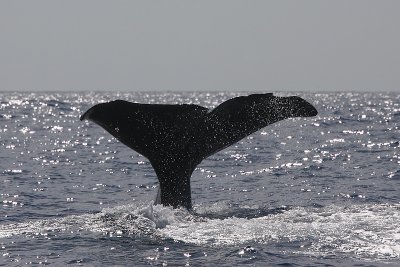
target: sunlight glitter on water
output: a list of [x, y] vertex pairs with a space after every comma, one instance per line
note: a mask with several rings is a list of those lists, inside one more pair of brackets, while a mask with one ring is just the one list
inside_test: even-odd
[[[195, 264], [205, 258], [203, 252], [207, 250], [208, 258], [224, 257], [235, 263], [236, 256], [262, 262], [275, 254], [279, 258], [294, 254], [305, 255], [307, 265], [310, 258], [331, 265], [327, 258], [336, 257], [343, 259], [354, 257], [362, 261], [399, 261], [399, 181], [400, 165], [399, 142], [400, 95], [396, 94], [304, 94], [304, 98], [314, 103], [320, 114], [314, 118], [289, 120], [274, 124], [205, 160], [196, 169], [192, 178], [192, 192], [196, 215], [155, 206], [150, 210], [148, 203], [154, 199], [158, 189], [158, 183], [150, 163], [142, 156], [128, 149], [94, 124], [79, 121], [79, 116], [93, 104], [119, 99], [145, 103], [193, 103], [212, 108], [237, 93], [144, 93], [2, 93], [0, 107], [0, 172], [1, 230], [4, 258], [30, 261], [37, 256], [44, 262], [48, 250], [67, 258], [66, 252], [56, 249], [70, 242], [80, 244], [73, 251], [73, 245], [69, 244], [71, 258], [61, 261], [55, 257], [47, 262], [60, 263], [94, 262], [112, 248], [126, 259], [132, 254], [143, 259], [157, 254], [149, 243], [156, 243], [160, 248], [169, 247], [168, 251], [151, 260], [154, 264], [171, 263], [176, 258], [184, 258]], [[93, 255], [92, 262], [80, 255], [81, 248], [92, 248], [86, 254]], [[290, 207], [279, 213], [271, 211], [282, 206]], [[123, 250], [113, 238], [121, 239]], [[297, 260], [288, 258], [287, 262], [297, 264]], [[130, 247], [125, 242], [138, 242]], [[142, 251], [131, 251], [140, 246]], [[41, 237], [47, 240], [40, 244]], [[95, 246], [101, 253], [96, 254]]]

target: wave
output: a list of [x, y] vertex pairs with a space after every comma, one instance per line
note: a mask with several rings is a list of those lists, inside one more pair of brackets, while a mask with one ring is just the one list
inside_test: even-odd
[[333, 205], [325, 207], [307, 208], [302, 207], [270, 209], [260, 207], [236, 206], [226, 202], [219, 202], [212, 205], [199, 205], [195, 206], [194, 212], [144, 203], [138, 203], [103, 209], [100, 213], [68, 216], [62, 218], [33, 221], [22, 223], [0, 225], [0, 239], [18, 235], [34, 236], [43, 235], [48, 236], [59, 235], [63, 232], [71, 233], [76, 232], [98, 233], [102, 235], [123, 237], [148, 238], [156, 240], [171, 240], [205, 247], [245, 246], [249, 244], [264, 244], [295, 248], [292, 253], [306, 254], [316, 256], [323, 256], [341, 254], [350, 254], [362, 259], [379, 260], [395, 260], [400, 259], [400, 205], [354, 205], [346, 207]]

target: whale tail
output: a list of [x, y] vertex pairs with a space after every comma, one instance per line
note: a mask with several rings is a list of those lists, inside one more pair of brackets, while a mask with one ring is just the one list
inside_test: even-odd
[[309, 103], [299, 97], [276, 97], [271, 94], [255, 94], [247, 96], [236, 97], [221, 104], [211, 111], [201, 106], [195, 105], [166, 105], [133, 103], [120, 100], [95, 105], [83, 114], [80, 119], [90, 120], [98, 124], [124, 144], [148, 158], [156, 173], [160, 184], [160, 196], [161, 204], [192, 209], [191, 199], [190, 178], [196, 166], [205, 158], [235, 143], [254, 132], [272, 123], [291, 117], [304, 117], [317, 115], [316, 109]]

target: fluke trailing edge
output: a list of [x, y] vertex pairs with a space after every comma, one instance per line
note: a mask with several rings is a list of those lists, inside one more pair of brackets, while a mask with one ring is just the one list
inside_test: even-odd
[[205, 158], [237, 142], [245, 137], [270, 124], [292, 117], [309, 117], [317, 115], [317, 110], [308, 102], [297, 96], [285, 97], [277, 97], [269, 93], [237, 97], [224, 102], [211, 111], [201, 106], [184, 104], [180, 105], [140, 104], [119, 100], [95, 105], [83, 114], [80, 119], [85, 119], [93, 121], [102, 127], [124, 144], [146, 157], [154, 168], [160, 184], [158, 199], [162, 205], [192, 209], [191, 198], [190, 177], [196, 166]]

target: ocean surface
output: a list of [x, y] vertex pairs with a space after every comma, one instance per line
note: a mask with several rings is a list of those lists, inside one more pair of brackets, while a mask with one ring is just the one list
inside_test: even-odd
[[119, 142], [96, 124], [79, 120], [80, 115], [94, 104], [117, 99], [146, 103], [193, 103], [212, 108], [229, 98], [250, 93], [159, 92], [149, 93], [60, 93], [52, 92], [32, 93], [0, 92], [0, 239], [0, 266], [62, 265], [103, 266], [366, 266], [400, 266], [400, 93], [274, 93], [281, 96], [298, 95], [312, 103], [320, 113], [316, 117], [289, 119], [269, 126], [203, 161], [191, 175], [194, 212], [153, 205], [158, 188], [158, 181], [148, 160]]

